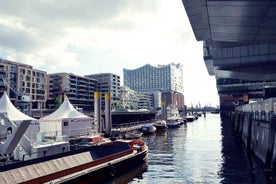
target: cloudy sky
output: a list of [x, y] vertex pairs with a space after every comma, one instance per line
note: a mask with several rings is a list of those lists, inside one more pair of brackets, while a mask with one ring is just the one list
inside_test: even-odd
[[112, 73], [123, 76], [123, 68], [134, 69], [149, 63], [155, 67], [159, 64], [164, 65], [171, 63], [182, 63], [184, 67], [184, 89], [185, 101], [188, 106], [199, 103], [203, 105], [208, 104], [215, 105], [219, 104], [214, 76], [209, 76], [203, 60], [202, 47], [202, 42], [197, 42], [194, 36], [183, 5], [181, 0], [34, 0], [9, 0], [1, 2], [0, 11], [0, 54], [1, 58], [33, 65], [35, 69], [44, 70], [49, 73], [62, 72], [68, 72], [80, 75], [99, 73]]

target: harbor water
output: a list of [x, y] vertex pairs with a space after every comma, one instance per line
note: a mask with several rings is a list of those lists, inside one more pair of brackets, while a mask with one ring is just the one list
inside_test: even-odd
[[128, 183], [135, 184], [147, 184], [158, 183], [167, 184], [197, 183], [223, 183], [228, 184], [237, 183], [252, 183], [261, 184], [268, 183], [266, 180], [263, 167], [255, 157], [247, 153], [241, 142], [233, 134], [229, 122], [222, 120], [219, 114], [207, 114], [206, 118], [202, 117], [194, 121], [183, 125], [179, 128], [173, 129], [168, 129], [163, 132], [158, 132], [153, 135], [143, 136], [142, 139], [147, 142], [149, 149], [149, 155], [147, 166], [142, 166], [130, 171], [124, 175], [114, 179], [107, 183], [114, 184]]

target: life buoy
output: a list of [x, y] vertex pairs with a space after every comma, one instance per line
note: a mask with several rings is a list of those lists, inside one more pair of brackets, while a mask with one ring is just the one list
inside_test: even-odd
[[114, 166], [110, 163], [109, 164], [109, 173], [111, 177], [114, 177], [116, 175], [116, 171]]

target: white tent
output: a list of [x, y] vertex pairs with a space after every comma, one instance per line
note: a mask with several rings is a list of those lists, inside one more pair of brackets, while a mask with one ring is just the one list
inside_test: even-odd
[[9, 98], [6, 93], [5, 91], [0, 100], [0, 112], [5, 113], [7, 113], [8, 118], [13, 121], [31, 120], [35, 120], [34, 118], [30, 117], [27, 115], [18, 110], [11, 102]]
[[5, 91], [0, 100], [0, 113], [3, 113], [7, 115], [7, 117], [17, 125], [23, 121], [30, 120], [31, 120], [30, 125], [25, 133], [29, 138], [33, 140], [36, 139], [36, 135], [39, 131], [39, 122], [38, 120], [27, 115], [18, 110], [12, 103], [6, 93]]
[[51, 114], [40, 119], [40, 127], [41, 131], [50, 132], [51, 132], [55, 135], [59, 135], [76, 136], [86, 135], [90, 133], [93, 127], [93, 118], [85, 115], [82, 113], [76, 110], [67, 98], [66, 97], [64, 101], [62, 104], [56, 111]]

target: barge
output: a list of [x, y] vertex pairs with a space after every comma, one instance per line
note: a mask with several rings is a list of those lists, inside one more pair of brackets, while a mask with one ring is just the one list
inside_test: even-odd
[[[98, 134], [92, 135], [87, 135], [87, 130], [93, 131], [93, 126], [90, 119], [76, 112], [68, 100], [65, 100], [61, 107], [57, 110], [58, 114], [74, 114], [74, 117], [58, 117], [54, 114], [56, 119], [49, 119], [52, 115], [40, 122], [22, 113], [16, 109], [10, 101], [5, 93], [0, 100], [0, 179], [1, 183], [13, 184], [18, 183], [28, 183], [32, 184], [41, 183], [76, 183], [79, 179], [89, 176], [90, 182], [100, 183], [125, 172], [132, 168], [142, 165], [147, 161], [148, 148], [145, 142], [138, 140], [118, 140], [112, 141], [104, 139]], [[47, 128], [54, 130], [54, 134], [47, 134]], [[75, 127], [84, 128], [77, 131]]]
[[89, 176], [89, 180], [92, 182], [102, 182], [121, 174], [132, 168], [136, 167], [143, 164], [147, 161], [147, 155], [148, 149], [146, 143], [140, 140], [119, 140], [115, 141], [109, 142], [99, 145], [88, 145], [78, 150], [70, 151], [58, 154], [25, 161], [20, 161], [4, 165], [0, 167], [0, 179], [2, 182], [7, 184], [16, 183], [36, 184], [41, 183], [74, 183], [81, 178]]

